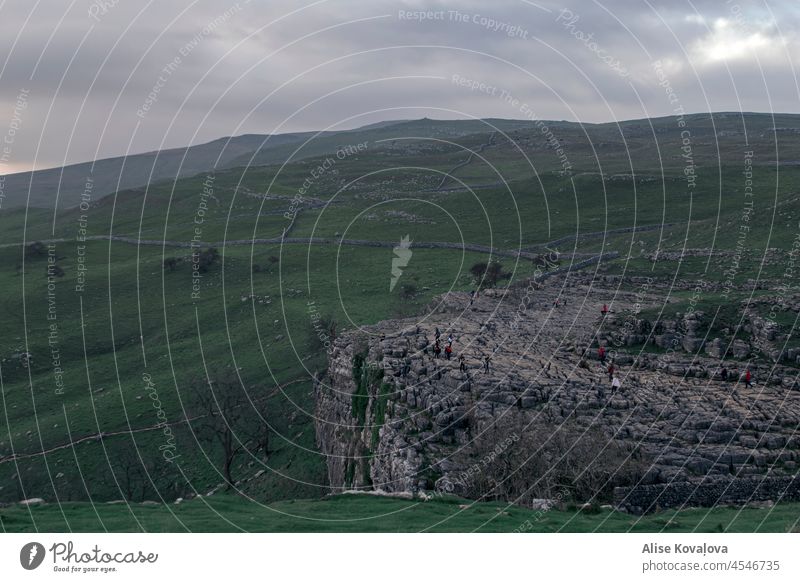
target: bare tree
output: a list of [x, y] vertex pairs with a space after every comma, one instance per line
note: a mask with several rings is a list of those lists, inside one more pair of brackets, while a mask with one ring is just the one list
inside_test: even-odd
[[488, 263], [483, 262], [476, 263], [469, 269], [479, 287], [484, 288], [491, 288], [496, 286], [501, 280], [511, 278], [511, 272], [504, 272], [502, 264], [496, 261], [492, 261]]
[[113, 450], [112, 469], [121, 492], [128, 501], [143, 501], [149, 498], [156, 497], [167, 499], [174, 499], [184, 494], [186, 489], [179, 472], [159, 454], [149, 458], [146, 446], [138, 446], [132, 441]]
[[269, 429], [266, 423], [266, 412], [263, 403], [250, 396], [232, 372], [227, 374], [214, 374], [211, 380], [197, 379], [190, 382], [191, 393], [188, 414], [192, 428], [200, 440], [219, 445], [221, 453], [221, 469], [229, 490], [235, 483], [233, 472], [235, 462], [242, 454], [269, 456]]
[[144, 500], [147, 481], [147, 470], [135, 449], [131, 446], [125, 446], [115, 452], [114, 457], [115, 463], [113, 469], [122, 493], [128, 501], [136, 501], [137, 493], [140, 500]]

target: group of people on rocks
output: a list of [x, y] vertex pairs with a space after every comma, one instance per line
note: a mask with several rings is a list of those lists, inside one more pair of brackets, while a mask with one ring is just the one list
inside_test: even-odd
[[[613, 359], [606, 365], [608, 357], [606, 347], [600, 344], [597, 352], [598, 358], [610, 382], [612, 395], [621, 390], [621, 382]], [[452, 333], [448, 333], [447, 340], [443, 339], [440, 330], [436, 327], [434, 333], [435, 337], [432, 350], [434, 359], [438, 359], [444, 354], [444, 359], [451, 360], [453, 356], [453, 346], [454, 338]], [[735, 371], [729, 372], [723, 365], [719, 371], [719, 378], [724, 381], [737, 377]], [[460, 372], [469, 373], [465, 355], [461, 353], [458, 357]], [[483, 355], [483, 373], [490, 373], [492, 355]], [[752, 375], [750, 369], [746, 368], [744, 374], [741, 378], [749, 389], [752, 384]], [[604, 319], [610, 311], [607, 304], [602, 305], [601, 314]], [[561, 303], [557, 298], [554, 303], [554, 307], [567, 306], [566, 298]], [[478, 296], [477, 291], [472, 291], [470, 297], [470, 306]], [[598, 395], [604, 397], [602, 382], [598, 387]], [[423, 351], [427, 353], [427, 346]], [[445, 344], [443, 348], [441, 343]]]
[[[453, 345], [454, 339], [452, 333], [448, 333], [446, 341], [442, 339], [442, 333], [437, 326], [434, 331], [434, 341], [432, 349], [432, 358], [439, 359], [444, 353], [444, 358], [448, 360], [452, 359], [453, 353]], [[612, 393], [617, 391], [621, 385], [619, 378], [615, 374], [615, 367], [612, 359], [606, 370], [612, 387]], [[491, 365], [491, 355], [485, 355], [483, 358], [483, 367], [484, 373], [489, 373]], [[467, 364], [464, 354], [460, 354], [458, 358], [460, 371], [467, 372]], [[598, 350], [598, 354], [601, 364], [605, 365], [606, 359], [606, 350], [604, 346], [600, 346]], [[567, 298], [555, 299], [553, 306], [556, 308], [567, 305]], [[478, 297], [478, 291], [474, 290], [470, 292], [470, 304], [471, 306]], [[601, 314], [605, 317], [609, 311], [607, 304], [604, 304], [601, 310]], [[442, 348], [443, 340], [446, 345]], [[427, 348], [423, 351], [427, 354]]]
[[[607, 356], [605, 347], [601, 345], [598, 348], [598, 357], [602, 367], [604, 367], [612, 386], [612, 394], [616, 392], [621, 386], [620, 380], [616, 374], [615, 363], [613, 359], [606, 365]], [[735, 380], [736, 376], [736, 371], [729, 372], [723, 364], [719, 371], [718, 376], [722, 381]], [[752, 375], [748, 366], [740, 378], [748, 389], [752, 387]]]
[[437, 326], [435, 329], [435, 339], [433, 349], [433, 358], [438, 359], [444, 350], [445, 359], [449, 360], [451, 359], [453, 352], [452, 346], [454, 339], [451, 333], [448, 335], [447, 342], [443, 351], [440, 343], [441, 333]]
[[[616, 368], [613, 359], [612, 359], [605, 370], [608, 376], [609, 381], [611, 384], [612, 395], [621, 388], [621, 381], [615, 374]], [[605, 346], [600, 345], [598, 349], [598, 359], [600, 360], [601, 366], [605, 367], [606, 360], [607, 358]], [[602, 384], [599, 389], [599, 393], [603, 393]]]
[[[612, 359], [606, 370], [609, 380], [612, 384], [612, 392], [616, 390], [616, 388], [620, 387], [620, 383], [619, 379], [615, 377], [615, 367], [614, 362]], [[606, 351], [605, 347], [601, 345], [598, 349], [598, 357], [600, 361], [602, 366], [605, 366], [606, 358]]]
[[[743, 374], [740, 377], [735, 370], [729, 372], [723, 364], [718, 371], [718, 378], [723, 381], [736, 381], [737, 376], [743, 382], [747, 388], [752, 388], [752, 374], [750, 368], [746, 367]], [[615, 393], [621, 386], [620, 379], [615, 374], [615, 366], [613, 358], [605, 369], [612, 386], [612, 393]], [[600, 360], [601, 366], [605, 367], [607, 356], [606, 349], [602, 344], [598, 348], [598, 359]], [[608, 304], [604, 303], [600, 311], [601, 315], [604, 320], [610, 311]], [[600, 391], [603, 391], [601, 386]]]
[[[719, 378], [723, 381], [727, 381], [736, 377], [736, 372], [734, 371], [729, 372], [723, 363], [719, 371]], [[743, 380], [747, 388], [751, 388], [752, 384], [752, 375], [750, 369], [746, 368], [743, 376], [741, 376], [741, 380]]]
[[[448, 360], [452, 359], [453, 353], [453, 342], [455, 341], [452, 333], [448, 333], [447, 340], [443, 340], [441, 332], [437, 326], [434, 331], [434, 341], [432, 349], [432, 358], [439, 359], [444, 353], [444, 358]], [[461, 372], [468, 372], [468, 367], [464, 353], [458, 356], [459, 368]], [[483, 367], [484, 373], [490, 372], [491, 355], [485, 355], [483, 358]], [[428, 348], [423, 349], [423, 353], [427, 353]], [[445, 345], [443, 349], [442, 346], [443, 341]]]

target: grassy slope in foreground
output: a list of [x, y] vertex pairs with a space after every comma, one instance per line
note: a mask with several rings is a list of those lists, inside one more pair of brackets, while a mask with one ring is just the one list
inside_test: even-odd
[[575, 510], [540, 512], [495, 502], [473, 503], [454, 498], [445, 498], [424, 502], [360, 495], [342, 495], [316, 500], [282, 501], [263, 507], [237, 496], [220, 495], [171, 505], [140, 505], [71, 503], [30, 507], [16, 506], [0, 509], [0, 524], [4, 532], [96, 532], [105, 531], [128, 532], [142, 531], [155, 532], [415, 532], [513, 532], [518, 531], [543, 532], [797, 532], [800, 518], [800, 503], [783, 503], [768, 509], [738, 508], [688, 509], [678, 512], [670, 510], [642, 517], [609, 510], [586, 512]]

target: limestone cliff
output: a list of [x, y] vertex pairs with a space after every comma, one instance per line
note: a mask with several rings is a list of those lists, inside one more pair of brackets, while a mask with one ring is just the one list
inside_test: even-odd
[[[600, 315], [601, 306], [613, 296], [618, 319], [627, 303], [642, 302], [638, 294], [605, 288], [597, 281], [573, 277], [503, 292], [486, 292], [472, 304], [468, 294], [448, 293], [424, 318], [388, 321], [337, 338], [331, 347], [329, 368], [315, 383], [318, 446], [326, 456], [331, 489], [367, 488], [398, 492], [441, 489], [486, 466], [479, 460], [470, 463], [469, 453], [475, 439], [513, 421], [524, 432], [545, 422], [557, 432], [567, 426], [602, 437], [599, 450], [611, 443], [627, 443], [646, 467], [637, 484], [768, 474], [795, 475], [800, 441], [795, 431], [800, 421], [800, 396], [791, 371], [769, 377], [766, 369], [753, 368], [758, 382], [753, 388], [714, 379], [720, 361], [698, 355], [690, 358], [684, 353], [653, 354], [633, 351], [613, 353], [622, 390], [612, 393], [606, 368], [598, 360], [597, 346], [602, 343], [611, 352], [620, 327]], [[454, 350], [452, 359], [434, 358], [431, 347], [438, 326], [443, 347], [451, 334]], [[647, 335], [648, 325], [634, 331]]]

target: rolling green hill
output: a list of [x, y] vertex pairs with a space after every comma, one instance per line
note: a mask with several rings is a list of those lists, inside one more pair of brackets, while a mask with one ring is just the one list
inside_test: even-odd
[[[534, 273], [533, 263], [513, 256], [521, 249], [536, 253], [553, 242], [563, 256], [614, 251], [629, 259], [605, 264], [602, 273], [721, 280], [728, 263], [703, 259], [650, 261], [649, 254], [695, 248], [735, 251], [745, 213], [749, 228], [738, 277], [780, 278], [785, 264], [761, 265], [767, 248], [791, 252], [800, 214], [800, 115], [716, 114], [592, 125], [510, 120], [393, 122], [334, 134], [292, 134], [261, 149], [264, 136], [248, 136], [159, 154], [155, 181], [148, 181], [156, 156], [127, 159], [121, 188], [115, 186], [122, 159], [96, 164], [93, 196], [80, 206], [88, 165], [65, 168], [65, 207], [54, 214], [52, 196], [60, 171], [35, 176], [30, 208], [25, 208], [20, 188], [31, 177], [9, 176], [5, 187], [17, 200], [0, 215], [0, 308], [3, 314], [0, 342], [0, 502], [40, 497], [50, 502], [165, 501], [214, 489], [222, 482], [219, 445], [201, 440], [186, 401], [192, 387], [213, 370], [240, 381], [251, 398], [263, 404], [271, 433], [269, 454], [240, 455], [232, 469], [242, 491], [263, 504], [318, 498], [327, 493], [324, 461], [314, 442], [312, 376], [326, 365], [312, 311], [337, 322], [339, 331], [422, 311], [438, 293], [474, 288], [471, 265], [496, 257], [516, 282]], [[393, 247], [406, 235], [417, 244], [399, 287], [389, 292]], [[151, 378], [175, 440], [176, 462], [166, 462], [161, 452], [165, 438], [143, 378]], [[137, 508], [149, 530], [181, 529], [161, 509]], [[453, 505], [434, 504], [406, 529], [420, 529], [453, 511]], [[177, 507], [197, 529], [211, 528], [198, 500]], [[213, 246], [220, 255], [200, 276], [193, 276], [192, 255]], [[337, 516], [359, 500], [303, 501], [308, 512], [324, 506]], [[17, 507], [0, 513], [8, 530], [33, 527]], [[126, 517], [110, 516], [126, 506], [102, 505], [112, 529], [136, 529]], [[51, 528], [61, 528], [51, 506], [32, 510]], [[73, 506], [87, 529], [98, 527], [85, 505]], [[746, 212], [745, 171], [752, 172], [753, 210]], [[370, 500], [367, 510], [405, 506], [398, 500]], [[455, 529], [478, 528], [483, 517], [461, 521]], [[226, 500], [232, 513], [246, 512], [246, 502]], [[303, 529], [289, 521], [261, 529]]]

